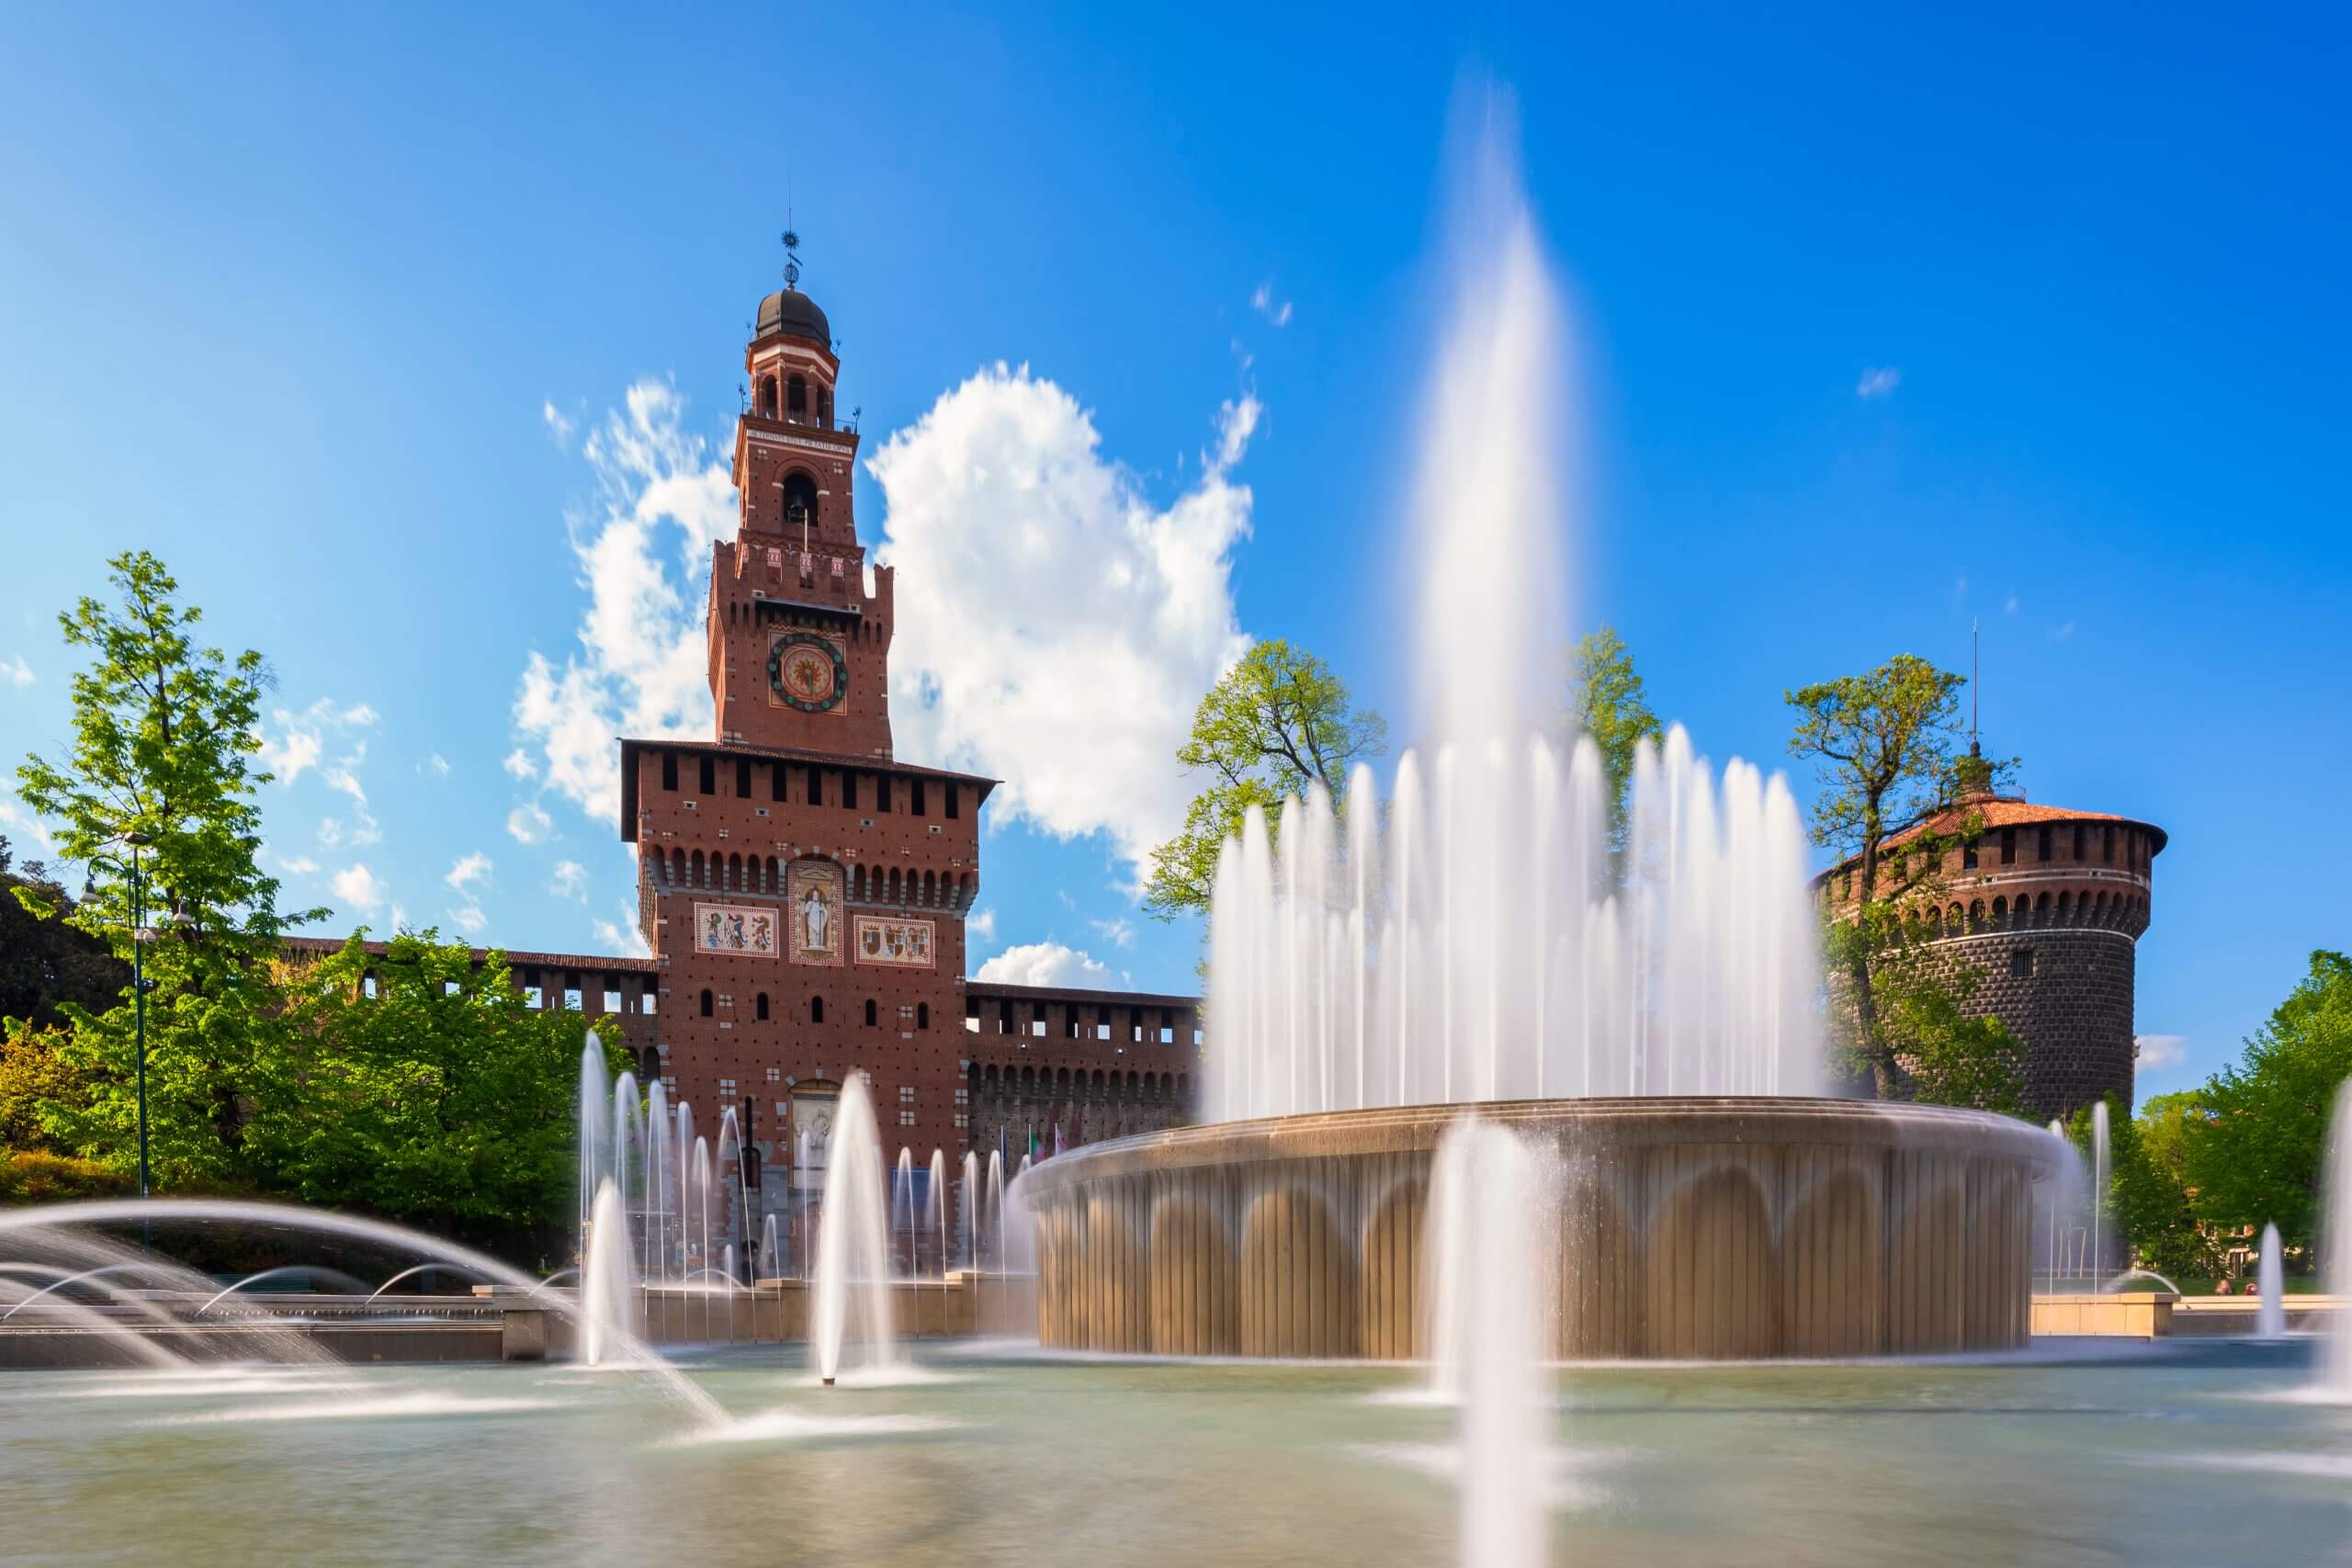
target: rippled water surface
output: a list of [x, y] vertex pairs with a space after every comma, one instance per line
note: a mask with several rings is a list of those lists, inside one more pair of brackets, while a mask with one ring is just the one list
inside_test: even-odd
[[[736, 1422], [704, 1433], [639, 1379], [553, 1367], [416, 1368], [167, 1378], [134, 1373], [0, 1373], [0, 1562], [337, 1563], [1434, 1563], [1453, 1556], [1452, 1412], [1406, 1396], [1416, 1376], [1400, 1369], [1051, 1360], [972, 1349], [922, 1354], [921, 1380], [828, 1390], [814, 1387], [797, 1352], [767, 1348], [687, 1360]], [[1996, 1363], [1571, 1370], [1560, 1375], [1560, 1448], [1552, 1463], [1555, 1562], [1591, 1563], [2216, 1563], [2339, 1561], [2352, 1554], [2352, 1411], [2294, 1397], [2314, 1375], [2309, 1346], [2292, 1343], [2095, 1348]]]

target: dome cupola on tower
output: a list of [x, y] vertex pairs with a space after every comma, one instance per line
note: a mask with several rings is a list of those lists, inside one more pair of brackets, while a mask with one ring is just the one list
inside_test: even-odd
[[831, 349], [831, 339], [827, 317], [811, 298], [793, 288], [767, 295], [759, 304], [753, 341], [780, 333], [808, 339]]

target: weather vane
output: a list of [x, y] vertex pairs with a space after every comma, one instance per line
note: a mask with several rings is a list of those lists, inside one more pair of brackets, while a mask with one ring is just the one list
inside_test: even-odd
[[788, 288], [797, 288], [800, 269], [800, 262], [796, 253], [800, 241], [793, 225], [788, 206], [787, 225], [781, 237], [786, 254], [784, 275]]

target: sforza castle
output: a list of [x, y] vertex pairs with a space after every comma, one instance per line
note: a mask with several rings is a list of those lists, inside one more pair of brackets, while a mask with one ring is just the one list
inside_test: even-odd
[[868, 568], [854, 525], [853, 476], [861, 437], [834, 418], [841, 367], [824, 312], [792, 287], [762, 299], [746, 356], [751, 400], [736, 428], [731, 470], [740, 507], [735, 537], [713, 544], [706, 628], [715, 733], [707, 740], [623, 738], [618, 836], [637, 850], [639, 920], [650, 958], [509, 951], [515, 981], [548, 1005], [578, 1010], [649, 1084], [658, 1077], [707, 1130], [731, 1107], [758, 1155], [762, 1209], [788, 1212], [820, 1181], [837, 1096], [854, 1073], [867, 1084], [886, 1146], [910, 1146], [920, 1170], [936, 1147], [956, 1166], [967, 1150], [1019, 1159], [1033, 1131], [1048, 1150], [1170, 1125], [1188, 1114], [1202, 1043], [1196, 997], [992, 985], [966, 977], [966, 919], [981, 886], [979, 814], [995, 781], [899, 760], [892, 748], [888, 672], [893, 626], [893, 570]]

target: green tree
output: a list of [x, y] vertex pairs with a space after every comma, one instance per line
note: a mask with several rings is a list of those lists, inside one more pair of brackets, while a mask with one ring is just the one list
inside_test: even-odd
[[[1828, 903], [1845, 910], [1824, 930], [1826, 962], [1855, 1066], [1871, 1076], [1880, 1098], [1897, 1098], [1904, 1092], [1903, 1042], [1893, 1030], [1879, 991], [1880, 975], [1903, 969], [1911, 996], [1936, 983], [1928, 968], [1911, 960], [1910, 950], [1925, 938], [1902, 911], [1939, 889], [1945, 851], [1983, 832], [1980, 813], [1951, 814], [1964, 795], [1991, 787], [2015, 762], [1991, 763], [1972, 752], [1963, 766], [1955, 764], [1960, 729], [1959, 694], [1966, 680], [1908, 653], [1864, 673], [1815, 683], [1783, 694], [1798, 716], [1790, 743], [1792, 756], [1815, 763], [1819, 784], [1810, 829], [1815, 842], [1837, 852], [1850, 879]], [[1939, 1004], [1912, 1009], [1922, 1019], [1943, 1015]], [[1997, 1048], [1999, 1041], [1979, 1031], [1973, 1038]]]
[[1207, 783], [1191, 804], [1181, 833], [1153, 850], [1144, 907], [1161, 919], [1208, 908], [1219, 851], [1227, 839], [1238, 832], [1250, 807], [1265, 809], [1271, 832], [1282, 801], [1318, 784], [1344, 811], [1351, 767], [1385, 751], [1386, 722], [1375, 712], [1354, 708], [1345, 683], [1320, 659], [1281, 639], [1257, 643], [1203, 698], [1177, 761]]
[[60, 1005], [70, 1001], [86, 1009], [103, 1009], [122, 995], [131, 975], [101, 942], [60, 918], [72, 910], [72, 898], [38, 861], [14, 866], [8, 838], [0, 834], [0, 1023], [16, 1019], [42, 1029], [64, 1022]]
[[2151, 1097], [2141, 1103], [2135, 1118], [2139, 1137], [2154, 1161], [2178, 1179], [2187, 1181], [2188, 1140], [2205, 1119], [2202, 1091], [2189, 1090]]
[[1973, 997], [1984, 971], [1967, 964], [1948, 977], [1937, 972], [1916, 946], [1904, 946], [1882, 957], [1873, 976], [1883, 1027], [1904, 1061], [1913, 1098], [1922, 1102], [1974, 1108], [2020, 1117], [2028, 1115], [2023, 1098], [2029, 1047], [1998, 1016], [1970, 1013], [1961, 998]]
[[1628, 824], [1628, 798], [1635, 757], [1641, 741], [1662, 741], [1664, 730], [1657, 715], [1647, 704], [1643, 679], [1635, 670], [1631, 651], [1613, 626], [1604, 626], [1578, 640], [1570, 654], [1568, 720], [1575, 732], [1590, 737], [1600, 755], [1609, 798], [1611, 849], [1623, 852]]
[[300, 1048], [260, 1091], [251, 1139], [278, 1184], [305, 1202], [358, 1208], [522, 1252], [526, 1237], [561, 1223], [574, 1196], [575, 1123], [571, 1112], [584, 1022], [577, 1013], [534, 1008], [514, 986], [503, 953], [492, 952], [478, 969], [465, 942], [442, 943], [431, 931], [395, 935], [382, 954], [369, 954], [357, 933], [340, 950], [315, 960], [283, 964], [284, 1020]]
[[2215, 1226], [2278, 1224], [2287, 1248], [2309, 1248], [2314, 1240], [2325, 1151], [2335, 1095], [2352, 1070], [2352, 956], [2324, 949], [2311, 954], [2309, 973], [2245, 1046], [2241, 1060], [2217, 1073], [2198, 1094], [2198, 1115], [2185, 1127], [2183, 1167], [2200, 1218]]
[[48, 1131], [51, 1112], [85, 1106], [89, 1093], [81, 1075], [66, 1062], [64, 1049], [71, 1038], [63, 1029], [36, 1027], [23, 1020], [9, 1020], [0, 1031], [0, 1151], [44, 1151], [62, 1153]]
[[[2182, 1180], [2143, 1137], [2143, 1125], [2128, 1114], [2123, 1100], [2109, 1096], [2109, 1138], [2108, 1190], [2095, 1196], [2101, 1205], [2107, 1234], [2121, 1238], [2132, 1266], [2148, 1269], [2170, 1278], [2208, 1276], [2215, 1270], [2219, 1260], [2198, 1220]], [[2092, 1168], [2092, 1109], [2088, 1104], [2076, 1110], [2067, 1129], [2088, 1170]]]
[[[259, 870], [260, 820], [255, 791], [269, 776], [252, 768], [266, 671], [258, 652], [229, 656], [197, 641], [201, 612], [176, 603], [177, 584], [154, 556], [135, 550], [108, 562], [115, 601], [86, 598], [59, 619], [67, 644], [89, 649], [92, 662], [73, 680], [74, 745], [57, 762], [29, 755], [17, 771], [19, 795], [57, 827], [59, 854], [92, 869], [89, 894], [61, 917], [129, 964], [133, 939], [128, 845], [139, 834], [155, 940], [146, 944], [148, 1083], [154, 1168], [159, 1182], [243, 1180], [251, 1173], [242, 1144], [252, 1081], [281, 1044], [266, 966], [288, 926], [325, 911], [286, 917], [277, 909], [277, 883]], [[50, 1134], [73, 1153], [124, 1169], [136, 1161], [135, 1007], [126, 998], [105, 1010], [62, 1001], [73, 1033], [60, 1053], [90, 1090], [86, 1104], [58, 1103], [44, 1119]], [[16, 888], [20, 907], [47, 915], [56, 909]]]

